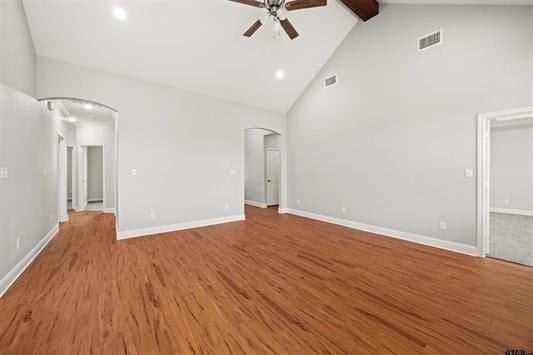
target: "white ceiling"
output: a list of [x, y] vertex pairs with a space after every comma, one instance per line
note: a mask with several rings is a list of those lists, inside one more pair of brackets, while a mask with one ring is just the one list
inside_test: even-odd
[[[327, 7], [289, 12], [289, 18], [301, 35], [291, 42], [284, 33], [277, 41], [273, 39], [272, 23], [265, 25], [251, 38], [242, 37], [242, 33], [258, 19], [265, 10], [224, 0], [162, 0], [156, 1], [134, 0], [23, 0], [36, 50], [39, 55], [163, 84], [186, 90], [283, 112], [289, 109], [358, 20], [336, 0], [330, 0]], [[127, 10], [127, 19], [124, 23], [113, 17], [112, 10], [117, 3]], [[287, 76], [279, 82], [273, 74], [281, 68]]]
[[74, 120], [73, 124], [77, 125], [90, 124], [110, 124], [114, 123], [114, 112], [109, 108], [96, 104], [92, 104], [90, 110], [87, 110], [84, 106], [85, 102], [77, 100], [62, 99], [55, 102], [66, 115]]
[[[250, 39], [241, 35], [265, 10], [224, 0], [23, 0], [36, 49], [39, 55], [113, 72], [186, 90], [286, 113], [358, 20], [337, 0], [330, 0], [327, 7], [289, 12], [289, 18], [301, 35], [292, 42], [283, 34], [277, 41], [272, 38], [272, 24], [265, 25]], [[441, 4], [533, 4], [533, 0], [385, 0], [381, 3]], [[113, 17], [112, 10], [118, 4], [128, 12], [127, 21], [121, 22]], [[279, 68], [286, 72], [285, 80], [277, 81], [274, 74]]]

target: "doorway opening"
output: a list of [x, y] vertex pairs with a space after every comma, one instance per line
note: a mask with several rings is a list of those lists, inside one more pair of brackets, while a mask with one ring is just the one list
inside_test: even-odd
[[482, 256], [487, 256], [526, 265], [533, 266], [533, 107], [522, 108], [479, 115], [478, 120], [479, 137], [478, 142], [478, 174], [478, 243]]
[[67, 183], [67, 210], [71, 210], [73, 209], [72, 205], [73, 195], [73, 155], [74, 146], [70, 145], [67, 145], [67, 161], [66, 159], [67, 171], [66, 175]]
[[[62, 98], [41, 98], [47, 106], [48, 111], [54, 111], [53, 117], [58, 120], [58, 147], [57, 151], [58, 171], [58, 204], [60, 221], [68, 221], [68, 213], [74, 213], [84, 211], [95, 211], [116, 214], [118, 197], [118, 190], [116, 174], [118, 161], [117, 148], [117, 136], [118, 118], [117, 111], [105, 105], [88, 100], [73, 98]], [[116, 217], [115, 222], [118, 226], [118, 221]]]
[[281, 139], [281, 135], [271, 130], [259, 128], [245, 129], [244, 136], [244, 204], [262, 208], [275, 207], [279, 207], [281, 198], [281, 164], [282, 160], [281, 155], [282, 144]]
[[103, 212], [106, 204], [105, 197], [106, 184], [105, 173], [104, 152], [106, 148], [102, 145], [83, 145], [79, 147], [82, 149], [82, 154], [80, 158], [82, 161], [82, 183], [81, 187], [82, 191], [81, 195], [84, 199], [80, 201], [82, 207], [81, 210], [88, 211]]

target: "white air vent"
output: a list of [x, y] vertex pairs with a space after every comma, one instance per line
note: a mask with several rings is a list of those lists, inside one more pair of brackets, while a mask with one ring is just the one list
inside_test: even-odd
[[418, 39], [418, 51], [421, 51], [439, 44], [442, 43], [442, 30], [439, 30], [426, 36], [422, 37]]
[[325, 79], [325, 86], [326, 88], [336, 84], [337, 82], [337, 75], [333, 75], [328, 77]]

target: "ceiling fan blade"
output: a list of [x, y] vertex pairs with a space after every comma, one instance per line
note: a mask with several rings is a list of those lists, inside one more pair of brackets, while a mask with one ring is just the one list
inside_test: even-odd
[[257, 20], [243, 35], [243, 36], [250, 37], [262, 26], [262, 22], [259, 20]]
[[298, 32], [295, 29], [288, 19], [284, 19], [279, 21], [282, 27], [292, 41], [295, 38], [299, 36]]
[[261, 8], [264, 7], [264, 3], [263, 1], [251, 0], [230, 0], [228, 1], [236, 2], [242, 4], [253, 6]]
[[305, 9], [309, 8], [326, 6], [327, 4], [327, 0], [295, 0], [293, 1], [287, 2], [285, 6], [286, 10], [290, 11], [295, 10]]

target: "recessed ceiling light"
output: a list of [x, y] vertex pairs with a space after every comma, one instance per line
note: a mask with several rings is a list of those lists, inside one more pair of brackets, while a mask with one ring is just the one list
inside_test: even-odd
[[285, 76], [285, 75], [284, 71], [280, 70], [276, 71], [275, 75], [278, 80], [280, 80], [284, 78]]
[[90, 103], [85, 103], [83, 106], [85, 110], [91, 110], [93, 109], [93, 105]]
[[72, 123], [76, 121], [76, 119], [72, 117], [68, 117], [68, 121]]
[[126, 11], [121, 7], [115, 7], [113, 10], [113, 15], [118, 19], [123, 21], [126, 19], [127, 15]]

